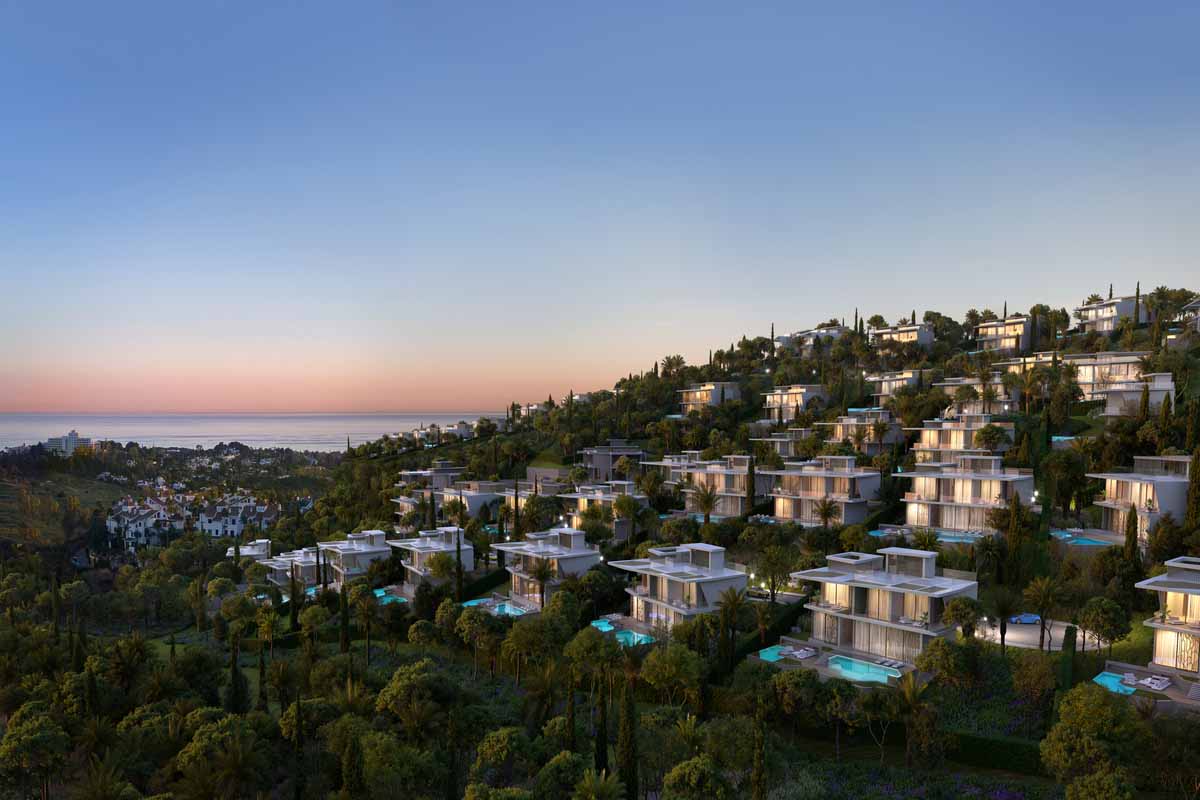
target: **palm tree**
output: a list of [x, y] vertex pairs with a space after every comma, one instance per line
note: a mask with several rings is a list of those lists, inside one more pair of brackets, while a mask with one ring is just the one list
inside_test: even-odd
[[587, 769], [575, 787], [571, 800], [621, 800], [625, 795], [625, 786], [614, 773], [609, 773], [603, 770], [598, 773], [592, 769]]
[[817, 501], [814, 506], [814, 512], [820, 521], [823, 528], [828, 529], [831, 521], [840, 517], [840, 507], [827, 496]]
[[975, 545], [976, 557], [976, 569], [981, 572], [988, 568], [992, 570], [995, 583], [1004, 584], [1003, 568], [1005, 545], [1004, 539], [997, 534], [980, 539]]
[[995, 586], [987, 597], [987, 607], [990, 613], [998, 618], [1000, 641], [1002, 656], [1006, 651], [1006, 638], [1008, 619], [1019, 610], [1019, 599], [1015, 592], [1005, 586]]
[[[978, 369], [976, 375], [980, 385], [979, 393], [983, 401], [983, 413], [989, 413], [991, 400], [995, 398], [994, 390], [992, 390], [991, 384], [993, 375], [989, 364], [983, 362]], [[987, 396], [989, 391], [993, 391], [991, 397]]]
[[282, 626], [281, 620], [273, 607], [264, 605], [260, 607], [256, 615], [259, 638], [266, 641], [269, 646], [269, 654], [273, 661], [274, 655], [274, 644], [276, 636], [281, 632]]
[[1044, 649], [1047, 626], [1047, 617], [1058, 603], [1059, 597], [1059, 587], [1053, 579], [1047, 576], [1041, 576], [1036, 578], [1026, 586], [1023, 595], [1026, 604], [1034, 610], [1040, 617], [1039, 644], [1039, 650]]
[[881, 420], [875, 420], [871, 426], [873, 441], [878, 444], [882, 444], [889, 430], [888, 424]]
[[548, 559], [544, 559], [538, 558], [530, 573], [530, 577], [539, 584], [540, 607], [544, 610], [546, 605], [546, 589], [547, 585], [555, 576], [555, 571]]
[[285, 710], [290, 706], [291, 694], [296, 682], [296, 675], [290, 661], [286, 660], [272, 661], [268, 669], [267, 681], [270, 687], [275, 693], [281, 709]]
[[262, 775], [268, 766], [261, 751], [257, 737], [252, 732], [237, 731], [226, 741], [210, 764], [219, 796], [228, 797], [249, 797], [258, 786]]
[[122, 777], [121, 769], [114, 760], [107, 756], [102, 760], [93, 755], [90, 760], [85, 774], [72, 796], [76, 800], [118, 800], [123, 797], [137, 795], [132, 785]]
[[913, 536], [913, 548], [933, 552], [940, 552], [941, 543], [936, 532], [926, 528], [915, 530]]
[[379, 607], [378, 600], [372, 590], [368, 587], [364, 587], [355, 593], [352, 600], [356, 617], [365, 637], [365, 660], [366, 666], [370, 667], [371, 649], [371, 625], [377, 614]]
[[663, 485], [664, 479], [661, 473], [655, 470], [651, 469], [639, 476], [637, 484], [639, 489], [647, 496], [650, 505], [654, 506]]
[[[915, 672], [908, 672], [901, 677], [897, 685], [895, 699], [897, 715], [904, 723], [906, 730], [911, 730], [912, 721], [927, 711], [928, 705], [925, 695], [928, 684], [920, 683]], [[917, 736], [906, 736], [906, 745], [905, 762], [907, 768], [912, 766]]]
[[694, 491], [693, 498], [694, 505], [699, 512], [703, 514], [704, 524], [707, 525], [710, 523], [711, 514], [716, 507], [719, 499], [716, 489], [710, 485], [704, 484]]

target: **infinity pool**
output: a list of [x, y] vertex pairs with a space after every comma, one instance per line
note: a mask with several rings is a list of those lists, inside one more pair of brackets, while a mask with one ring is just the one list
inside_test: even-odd
[[829, 660], [829, 666], [850, 680], [883, 683], [887, 683], [889, 678], [899, 678], [901, 673], [896, 669], [879, 665], [842, 655], [834, 655]]
[[1082, 536], [1077, 535], [1065, 530], [1054, 530], [1050, 532], [1053, 537], [1069, 545], [1082, 546], [1101, 547], [1110, 546], [1112, 543], [1090, 537]]
[[505, 602], [503, 602], [496, 605], [493, 610], [495, 614], [499, 615], [516, 617], [525, 615], [526, 611], [518, 606]]
[[774, 662], [781, 660], [783, 657], [781, 653], [783, 646], [781, 645], [774, 645], [758, 651], [759, 658], [765, 661]]
[[630, 630], [620, 630], [614, 635], [620, 645], [627, 647], [653, 643], [656, 640], [652, 636], [640, 633]]
[[1093, 678], [1094, 682], [1102, 686], [1111, 692], [1123, 695], [1129, 695], [1135, 693], [1135, 688], [1122, 683], [1122, 676], [1117, 674], [1105, 671], [1100, 673]]
[[489, 602], [489, 598], [477, 598], [479, 599], [470, 600], [461, 604], [465, 607], [472, 607], [481, 605]]

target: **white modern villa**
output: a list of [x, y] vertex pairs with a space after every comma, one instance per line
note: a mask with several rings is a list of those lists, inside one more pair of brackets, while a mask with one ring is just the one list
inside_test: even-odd
[[614, 465], [623, 457], [635, 464], [639, 463], [645, 454], [641, 447], [629, 444], [624, 439], [610, 439], [608, 444], [585, 448], [579, 451], [579, 463], [586, 469], [589, 483], [603, 483], [618, 478], [632, 478], [632, 475], [618, 475], [614, 473]]
[[1200, 557], [1182, 556], [1165, 562], [1166, 571], [1135, 584], [1136, 588], [1156, 592], [1159, 603], [1159, 613], [1143, 622], [1145, 626], [1154, 630], [1154, 640], [1151, 665], [1181, 672], [1194, 681], [1200, 678], [1200, 614]]
[[436, 586], [445, 580], [434, 576], [430, 569], [430, 561], [436, 554], [443, 553], [454, 559], [461, 556], [464, 574], [474, 571], [474, 549], [462, 528], [455, 526], [444, 526], [431, 530], [420, 531], [416, 537], [388, 542], [389, 546], [400, 552], [401, 560], [405, 570], [405, 587], [414, 587], [424, 581]]
[[[1115, 330], [1121, 318], [1133, 318], [1137, 304], [1135, 296], [1114, 298], [1080, 306], [1074, 309], [1074, 315], [1078, 322], [1079, 332], [1111, 333]], [[1144, 297], [1138, 309], [1138, 324], [1150, 321]]]
[[1138, 380], [1110, 384], [1105, 391], [1105, 407], [1102, 415], [1109, 417], [1136, 416], [1139, 412], [1141, 400], [1144, 391], [1148, 396], [1149, 411], [1155, 412], [1162, 404], [1175, 395], [1175, 387], [1172, 374], [1168, 373], [1146, 373]]
[[553, 528], [546, 531], [526, 534], [525, 540], [500, 542], [491, 545], [491, 549], [505, 554], [509, 560], [505, 567], [511, 576], [508, 602], [528, 612], [541, 611], [541, 586], [534, 576], [540, 563], [548, 563], [551, 577], [545, 583], [545, 596], [548, 603], [556, 587], [568, 576], [581, 576], [603, 559], [598, 547], [587, 544], [584, 532], [569, 528]]
[[995, 422], [988, 414], [964, 414], [956, 418], [925, 420], [921, 427], [904, 429], [918, 434], [918, 439], [912, 447], [916, 462], [920, 464], [955, 464], [961, 455], [986, 456], [993, 454], [975, 444], [975, 433], [989, 425], [999, 427], [1007, 434], [1009, 441], [1000, 444], [995, 452], [1000, 453], [1010, 449], [1015, 433], [1015, 424], [1011, 422]]
[[943, 621], [945, 605], [955, 597], [977, 597], [978, 585], [970, 573], [957, 573], [960, 577], [938, 573], [936, 552], [886, 546], [874, 554], [850, 552], [827, 556], [827, 566], [792, 573], [792, 580], [819, 583], [820, 591], [806, 606], [812, 613], [812, 640], [831, 647], [912, 664], [932, 639], [955, 636], [955, 628]]
[[301, 590], [317, 586], [320, 582], [317, 559], [318, 547], [309, 547], [278, 554], [261, 562], [268, 570], [267, 581], [285, 589], [289, 588], [293, 575]]
[[805, 439], [812, 437], [815, 433], [815, 429], [791, 427], [783, 431], [770, 432], [766, 437], [750, 438], [751, 442], [769, 444], [776, 454], [785, 459], [792, 459], [797, 457], [797, 445]]
[[818, 456], [811, 462], [786, 464], [784, 470], [764, 470], [764, 474], [775, 478], [775, 486], [771, 493], [774, 498], [774, 518], [780, 522], [794, 522], [809, 527], [823, 524], [816, 507], [823, 500], [831, 500], [837, 508], [837, 516], [831, 521], [848, 525], [863, 523], [868, 515], [868, 503], [876, 497], [882, 477], [877, 470], [856, 466], [854, 456]]
[[630, 617], [652, 628], [669, 629], [678, 623], [716, 610], [721, 594], [728, 589], [743, 590], [749, 578], [746, 573], [725, 566], [725, 548], [700, 542], [649, 549], [647, 558], [611, 562], [609, 566], [639, 575], [638, 582], [625, 590], [630, 594]]
[[834, 421], [814, 423], [829, 429], [825, 440], [833, 442], [847, 442], [853, 445], [862, 453], [873, 456], [891, 449], [895, 445], [904, 442], [904, 435], [898, 422], [894, 420], [889, 410], [880, 408], [851, 408], [846, 415], [840, 416]]
[[[682, 490], [685, 496], [685, 506], [688, 513], [703, 514], [696, 502], [697, 491], [703, 487], [711, 487], [717, 493], [717, 504], [710, 514], [716, 518], [742, 516], [750, 511], [746, 507], [750, 455], [728, 455], [719, 460], [694, 462], [683, 467], [684, 481]], [[754, 493], [756, 503], [766, 498], [772, 489], [773, 476], [765, 472], [755, 470]]]
[[684, 482], [688, 471], [693, 465], [708, 463], [700, 457], [702, 451], [696, 450], [687, 450], [674, 454], [666, 454], [657, 460], [647, 460], [641, 462], [641, 468], [645, 471], [657, 471], [662, 477], [668, 487], [678, 486]]
[[898, 477], [912, 480], [912, 490], [905, 493], [906, 525], [910, 527], [923, 527], [942, 531], [968, 533], [992, 533], [996, 531], [987, 522], [988, 511], [1006, 506], [1014, 495], [1019, 496], [1023, 505], [1032, 505], [1035, 488], [1033, 470], [1004, 467], [1000, 456], [961, 455], [954, 464], [926, 463], [917, 465], [914, 471], [894, 473]]
[[[256, 539], [251, 542], [240, 543], [237, 548], [237, 552], [241, 558], [251, 558], [256, 561], [263, 561], [271, 557], [271, 547], [272, 543], [270, 539]], [[227, 558], [233, 558], [235, 554], [235, 548], [231, 546], [227, 548], [226, 555]]]
[[1032, 334], [1032, 322], [1030, 317], [1022, 314], [1014, 314], [1005, 318], [984, 322], [976, 326], [975, 337], [981, 349], [987, 352], [1022, 352], [1029, 348]]
[[782, 424], [792, 421], [801, 413], [813, 407], [822, 406], [828, 401], [828, 395], [823, 384], [796, 384], [794, 385], [778, 386], [768, 392], [763, 393], [764, 401], [764, 418], [762, 422], [770, 424]]
[[1104, 400], [1111, 386], [1140, 381], [1142, 377], [1142, 359], [1151, 354], [1147, 351], [1135, 352], [1131, 351], [1123, 352], [1073, 353], [1064, 354], [1053, 351], [1043, 351], [1032, 355], [1016, 357], [995, 362], [993, 366], [1005, 372], [1020, 374], [1036, 366], [1050, 367], [1057, 362], [1060, 367], [1074, 367], [1077, 382], [1082, 392], [1082, 401]]
[[[934, 384], [936, 388], [941, 388], [951, 401], [945, 413], [946, 416], [957, 416], [965, 414], [977, 414], [1006, 413], [1019, 409], [1019, 398], [1002, 383], [1002, 373], [993, 373], [992, 379], [985, 388], [978, 377], [950, 377]], [[960, 400], [956, 398], [961, 387], [970, 387], [974, 392], [975, 398]], [[985, 398], [984, 393], [989, 390], [993, 397]]]
[[824, 345], [845, 336], [851, 332], [850, 328], [843, 325], [827, 325], [775, 337], [774, 341], [778, 346], [795, 351], [804, 356], [810, 355], [818, 342]]
[[418, 484], [435, 490], [448, 488], [455, 482], [466, 468], [456, 465], [445, 459], [434, 459], [429, 468], [409, 470], [402, 470], [399, 474], [399, 478], [402, 484]]
[[728, 381], [726, 382], [711, 382], [699, 384], [694, 384], [684, 389], [679, 390], [682, 416], [686, 416], [693, 411], [699, 411], [706, 407], [713, 407], [740, 399], [740, 385], [736, 382]]
[[534, 479], [514, 482], [506, 482], [496, 491], [503, 505], [513, 509], [523, 510], [529, 499], [536, 495], [553, 497], [570, 488], [569, 484], [555, 480], [547, 479]]
[[385, 532], [381, 530], [369, 530], [361, 532], [348, 534], [345, 540], [322, 542], [318, 543], [324, 567], [327, 571], [328, 584], [339, 593], [343, 586], [356, 578], [365, 577], [372, 562], [389, 557], [391, 552], [387, 542]]
[[500, 503], [504, 484], [496, 481], [457, 481], [452, 486], [435, 493], [439, 503], [439, 508], [445, 508], [446, 504], [455, 501], [462, 502], [466, 509], [469, 518], [477, 518], [485, 507], [489, 509], [489, 516]]
[[873, 375], [865, 376], [864, 380], [875, 385], [875, 389], [872, 394], [873, 406], [881, 407], [900, 389], [906, 387], [915, 387], [922, 384], [926, 378], [930, 377], [931, 370], [908, 369], [908, 370], [884, 372]]
[[925, 348], [932, 346], [935, 337], [933, 325], [929, 323], [919, 323], [893, 326], [881, 328], [872, 328], [869, 332], [871, 343], [894, 342], [901, 344], [915, 344]]
[[1182, 521], [1186, 512], [1188, 482], [1190, 470], [1190, 456], [1135, 456], [1132, 470], [1128, 472], [1089, 473], [1088, 477], [1104, 481], [1105, 490], [1094, 502], [1101, 510], [1100, 532], [1123, 537], [1130, 508], [1136, 509], [1139, 542], [1146, 547], [1149, 532], [1164, 514], [1170, 513], [1176, 521]]
[[564, 512], [568, 528], [582, 528], [588, 509], [598, 508], [607, 515], [611, 514], [614, 538], [618, 541], [626, 540], [633, 532], [633, 520], [621, 518], [616, 512], [615, 504], [619, 497], [626, 495], [634, 499], [640, 508], [648, 507], [649, 501], [647, 496], [641, 493], [633, 481], [616, 480], [605, 483], [578, 486], [574, 491], [563, 492], [557, 495], [564, 503]]

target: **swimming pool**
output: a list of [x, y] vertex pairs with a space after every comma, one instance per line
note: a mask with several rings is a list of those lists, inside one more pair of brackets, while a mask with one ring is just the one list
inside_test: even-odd
[[482, 605], [489, 602], [490, 598], [480, 598], [476, 599], [467, 601], [462, 604], [465, 607], [472, 607]]
[[620, 630], [614, 635], [619, 644], [625, 647], [635, 646], [653, 643], [656, 640], [651, 635], [639, 633], [631, 630]]
[[496, 605], [493, 609], [493, 613], [499, 615], [516, 617], [525, 615], [526, 611], [518, 606], [505, 602], [503, 602]]
[[900, 678], [900, 672], [896, 669], [863, 661], [858, 659], [840, 655], [834, 655], [829, 660], [829, 666], [851, 681], [887, 683], [889, 678]]
[[1069, 545], [1082, 546], [1110, 546], [1112, 543], [1090, 537], [1082, 536], [1077, 535], [1065, 530], [1052, 530], [1051, 535], [1055, 538]]
[[408, 603], [407, 598], [394, 595], [388, 595], [384, 595], [379, 597], [380, 604], [401, 603]]
[[1129, 695], [1135, 693], [1135, 688], [1122, 684], [1122, 676], [1114, 673], [1105, 671], [1100, 673], [1093, 678], [1094, 682], [1102, 686], [1111, 692], [1123, 695]]
[[609, 632], [615, 629], [609, 620], [601, 618], [590, 622], [591, 626], [602, 632]]
[[781, 645], [774, 645], [758, 651], [759, 658], [765, 661], [774, 662], [781, 660], [783, 657], [781, 653], [783, 646]]

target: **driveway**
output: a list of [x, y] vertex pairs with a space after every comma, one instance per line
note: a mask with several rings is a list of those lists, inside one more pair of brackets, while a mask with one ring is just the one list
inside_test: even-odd
[[[1037, 649], [1039, 645], [1039, 633], [1041, 626], [1037, 624], [1015, 624], [1010, 622], [1007, 627], [1005, 641], [1007, 646], [1031, 649]], [[1054, 620], [1050, 620], [1046, 635], [1051, 650], [1056, 651], [1061, 649], [1065, 629], [1069, 623]], [[999, 644], [999, 628], [998, 623], [982, 623], [977, 630], [977, 635], [982, 639]], [[1082, 644], [1077, 635], [1077, 651]]]

